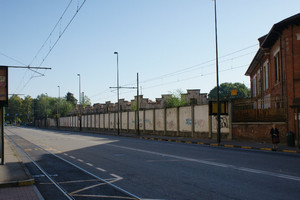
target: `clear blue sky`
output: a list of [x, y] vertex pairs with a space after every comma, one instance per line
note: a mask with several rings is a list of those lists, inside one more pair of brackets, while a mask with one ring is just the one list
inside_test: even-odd
[[[108, 88], [116, 85], [116, 58], [115, 51], [119, 52], [120, 86], [136, 86], [136, 72], [140, 74], [140, 84], [144, 97], [154, 100], [164, 94], [180, 89], [184, 92], [188, 89], [200, 89], [202, 93], [207, 93], [216, 86], [215, 63], [214, 16], [214, 3], [210, 0], [87, 0], [85, 4], [51, 52], [42, 64], [43, 67], [51, 67], [52, 70], [38, 70], [46, 76], [40, 77], [28, 69], [9, 69], [9, 93], [25, 94], [35, 98], [40, 94], [45, 93], [54, 97], [58, 96], [58, 85], [61, 89], [61, 96], [65, 96], [66, 92], [72, 92], [78, 100], [78, 78], [77, 74], [81, 74], [82, 90], [89, 97], [93, 103], [116, 102], [116, 91]], [[238, 82], [245, 83], [249, 88], [249, 78], [244, 75], [250, 63], [258, 48], [258, 38], [268, 33], [273, 24], [293, 15], [299, 13], [300, 0], [218, 0], [217, 4], [220, 68], [220, 83], [227, 82]], [[36, 55], [71, 0], [0, 0], [0, 22], [1, 26], [0, 45], [0, 65], [24, 65], [39, 66], [49, 50], [72, 17], [83, 0], [74, 0], [40, 53]], [[130, 101], [136, 94], [136, 90], [121, 89], [120, 97]]]

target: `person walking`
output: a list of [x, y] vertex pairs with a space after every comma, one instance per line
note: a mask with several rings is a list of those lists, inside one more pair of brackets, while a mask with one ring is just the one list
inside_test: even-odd
[[275, 151], [278, 149], [278, 143], [280, 142], [279, 137], [279, 131], [276, 127], [276, 124], [273, 124], [272, 128], [270, 132], [272, 140], [273, 148], [272, 150]]

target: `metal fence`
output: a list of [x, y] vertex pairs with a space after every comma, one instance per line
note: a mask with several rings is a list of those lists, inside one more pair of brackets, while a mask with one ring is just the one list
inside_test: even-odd
[[235, 122], [282, 122], [286, 121], [287, 117], [286, 99], [284, 98], [265, 98], [261, 99], [242, 99], [236, 100], [232, 102], [233, 108], [232, 106], [233, 112], [232, 121]]

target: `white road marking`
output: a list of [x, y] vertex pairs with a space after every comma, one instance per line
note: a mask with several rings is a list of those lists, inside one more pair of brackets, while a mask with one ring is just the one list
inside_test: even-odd
[[106, 172], [106, 170], [98, 167], [99, 168], [95, 168], [98, 170], [104, 172]]
[[179, 156], [163, 153], [156, 152], [152, 151], [145, 150], [129, 147], [122, 146], [111, 144], [105, 144], [107, 145], [119, 148], [145, 153], [155, 155], [172, 158], [176, 159], [180, 159], [186, 161], [194, 162], [198, 163], [203, 164], [220, 167], [233, 169], [246, 172], [257, 174], [261, 174], [275, 177], [280, 178], [297, 181], [300, 182], [300, 177], [288, 175], [277, 173], [260, 170], [248, 168], [240, 167], [232, 165], [220, 163], [204, 160], [197, 159], [185, 157], [183, 156]]
[[69, 156], [71, 157], [70, 158], [75, 159], [77, 158], [73, 156]]
[[94, 164], [88, 163], [86, 163], [87, 165], [92, 167], [93, 165]]
[[114, 174], [109, 174], [117, 179], [114, 180], [114, 182], [115, 182], [123, 179], [124, 178]]
[[76, 159], [78, 160], [77, 161], [82, 162], [84, 161], [80, 159]]

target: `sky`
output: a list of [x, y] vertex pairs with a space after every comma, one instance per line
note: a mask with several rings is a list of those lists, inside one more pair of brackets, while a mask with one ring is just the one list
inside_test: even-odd
[[[154, 101], [163, 94], [175, 93], [179, 90], [185, 93], [187, 89], [200, 89], [201, 93], [209, 93], [216, 85], [214, 2], [209, 0], [36, 0], [0, 0], [0, 23], [1, 27], [0, 42], [0, 65], [51, 68], [47, 70], [9, 68], [9, 94], [18, 94], [23, 98], [28, 95], [35, 99], [38, 95], [45, 94], [52, 97], [64, 97], [69, 91], [79, 100], [79, 73], [81, 81], [81, 90], [93, 103], [117, 102], [117, 90], [109, 87], [117, 87], [117, 55], [113, 53], [118, 51], [119, 65], [119, 81], [121, 87], [136, 87], [137, 72], [139, 76], [140, 94]], [[244, 75], [255, 54], [259, 47], [257, 39], [268, 33], [274, 24], [284, 19], [299, 13], [300, 0], [217, 0], [217, 17], [219, 64], [219, 78], [220, 84], [226, 82], [238, 82], [243, 83], [250, 89], [250, 78]], [[132, 100], [136, 94], [136, 89], [120, 88], [120, 99]]]

